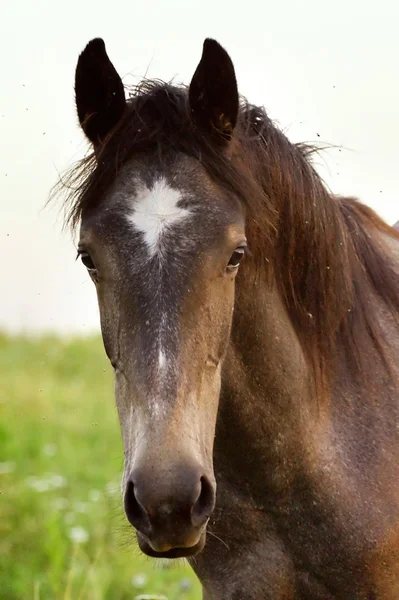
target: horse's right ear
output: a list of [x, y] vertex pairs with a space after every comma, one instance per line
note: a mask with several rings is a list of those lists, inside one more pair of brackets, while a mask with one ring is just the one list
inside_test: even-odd
[[104, 41], [99, 37], [89, 42], [79, 57], [75, 75], [75, 94], [77, 111], [80, 124], [86, 136], [94, 146], [102, 142], [106, 136], [121, 118], [126, 106], [126, 101], [122, 81], [110, 60], [106, 52]]

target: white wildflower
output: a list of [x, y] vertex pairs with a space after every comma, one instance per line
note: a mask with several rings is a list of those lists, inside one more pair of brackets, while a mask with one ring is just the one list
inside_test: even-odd
[[183, 578], [180, 582], [180, 589], [183, 591], [187, 591], [191, 589], [191, 581], [187, 578]]
[[141, 594], [137, 596], [135, 596], [134, 600], [168, 600], [168, 599], [165, 595], [149, 594]]
[[14, 471], [15, 471], [16, 466], [15, 462], [11, 461], [7, 461], [5, 462], [0, 462], [0, 475], [2, 474], [6, 474], [11, 473]]
[[78, 526], [75, 526], [70, 529], [69, 533], [69, 537], [74, 543], [79, 544], [86, 543], [89, 539], [89, 534], [87, 530], [82, 527]]
[[51, 488], [49, 484], [48, 479], [44, 478], [41, 479], [37, 477], [31, 476], [25, 480], [25, 481], [27, 485], [36, 491], [41, 493], [47, 491]]
[[143, 588], [146, 584], [148, 580], [148, 579], [147, 575], [143, 573], [140, 573], [135, 575], [132, 579], [132, 585], [137, 588]]
[[55, 444], [46, 444], [42, 449], [42, 453], [46, 456], [52, 457], [53, 455], [54, 457], [57, 452], [57, 448]]
[[65, 487], [67, 484], [67, 480], [64, 476], [57, 474], [50, 474], [49, 477], [49, 483], [52, 488], [58, 488]]
[[59, 497], [61, 498], [56, 498], [54, 499], [52, 504], [55, 510], [63, 510], [67, 508], [68, 504], [68, 500], [65, 498]]
[[90, 491], [89, 496], [89, 500], [92, 502], [97, 502], [99, 501], [101, 497], [101, 493], [98, 490], [94, 489]]
[[87, 513], [88, 511], [88, 504], [85, 502], [75, 502], [74, 505], [74, 509], [76, 512], [83, 513]]

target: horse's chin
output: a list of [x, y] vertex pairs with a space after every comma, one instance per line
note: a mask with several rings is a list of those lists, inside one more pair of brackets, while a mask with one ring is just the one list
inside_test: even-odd
[[149, 541], [141, 534], [137, 532], [137, 538], [140, 549], [143, 553], [150, 557], [159, 558], [170, 559], [187, 558], [199, 554], [204, 548], [206, 540], [206, 533], [204, 530], [199, 540], [195, 545], [188, 547], [182, 547], [170, 548], [169, 550], [162, 552], [157, 551], [153, 549]]

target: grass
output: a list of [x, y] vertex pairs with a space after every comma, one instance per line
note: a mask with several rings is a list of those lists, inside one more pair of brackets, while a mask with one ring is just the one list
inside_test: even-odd
[[1, 600], [134, 600], [145, 594], [154, 599], [181, 600], [198, 600], [201, 596], [198, 582], [186, 563], [158, 563], [141, 555], [136, 545], [134, 533], [123, 516], [120, 487], [123, 454], [113, 394], [112, 374], [105, 357], [101, 342], [98, 338], [63, 340], [56, 337], [47, 337], [37, 340], [20, 337], [11, 338], [0, 334], [0, 594]]

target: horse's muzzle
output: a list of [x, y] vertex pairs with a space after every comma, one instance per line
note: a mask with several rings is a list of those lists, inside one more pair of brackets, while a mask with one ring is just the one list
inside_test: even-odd
[[203, 549], [205, 542], [205, 528], [215, 505], [216, 486], [213, 478], [198, 465], [180, 466], [166, 468], [157, 473], [155, 466], [135, 469], [128, 478], [125, 491], [124, 505], [127, 518], [137, 531], [139, 544], [142, 551], [151, 556], [170, 558], [194, 555]]

